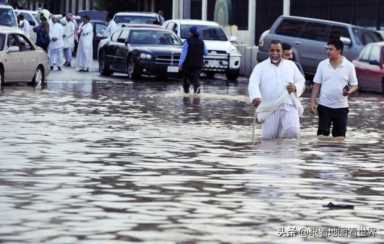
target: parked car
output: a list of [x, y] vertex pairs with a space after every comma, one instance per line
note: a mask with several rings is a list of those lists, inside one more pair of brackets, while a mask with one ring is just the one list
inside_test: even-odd
[[0, 26], [14, 27], [18, 27], [16, 15], [14, 10], [11, 6], [7, 5], [1, 5], [0, 3]]
[[357, 58], [361, 50], [368, 44], [374, 42], [383, 41], [382, 37], [375, 31], [345, 23], [326, 20], [291, 16], [280, 16], [273, 24], [269, 32], [262, 36], [262, 40], [258, 41], [263, 45], [259, 45], [258, 58], [258, 62], [268, 58], [268, 52], [271, 40], [277, 40], [290, 44], [293, 48], [294, 53], [307, 75], [314, 75], [319, 62], [327, 57], [324, 47], [332, 34], [338, 33], [344, 43], [344, 55], [350, 60]]
[[114, 15], [113, 19], [115, 23], [122, 27], [126, 26], [128, 24], [155, 24], [160, 25], [161, 21], [161, 18], [159, 14], [155, 13], [135, 12], [119, 12]]
[[181, 41], [174, 33], [160, 28], [146, 27], [124, 27], [114, 33], [110, 39], [100, 48], [99, 55], [99, 67], [101, 75], [110, 75], [114, 72], [126, 73], [131, 79], [136, 80], [140, 78], [143, 74], [154, 75], [165, 80], [170, 76], [177, 76], [179, 71], [178, 67], [181, 51]]
[[25, 81], [31, 82], [35, 85], [43, 84], [46, 82], [46, 78], [49, 72], [48, 59], [46, 52], [41, 48], [36, 46], [20, 31], [15, 28], [0, 27], [0, 85], [3, 86], [6, 82]]
[[384, 42], [378, 42], [369, 44], [362, 50], [359, 56], [353, 63], [356, 67], [356, 71], [359, 82], [359, 90], [364, 91], [368, 91], [379, 92], [384, 94]]
[[192, 26], [196, 26], [201, 37], [204, 41], [208, 51], [208, 56], [204, 56], [204, 65], [203, 70], [209, 77], [213, 77], [217, 73], [225, 73], [228, 80], [235, 80], [239, 77], [241, 55], [235, 46], [230, 41], [236, 41], [234, 37], [228, 38], [223, 29], [218, 23], [210, 21], [192, 20], [169, 20], [162, 25], [167, 29], [174, 32], [177, 35], [183, 40], [187, 39], [189, 35], [189, 31]]

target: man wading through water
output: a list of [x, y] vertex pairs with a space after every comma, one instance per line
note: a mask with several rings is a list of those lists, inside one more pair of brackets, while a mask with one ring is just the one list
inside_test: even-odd
[[184, 75], [183, 80], [183, 87], [185, 94], [189, 93], [189, 89], [192, 82], [194, 90], [195, 95], [200, 93], [200, 86], [199, 79], [200, 73], [204, 63], [203, 57], [208, 53], [203, 40], [199, 39], [199, 34], [196, 27], [194, 26], [190, 28], [189, 38], [184, 42], [181, 55], [179, 62], [179, 66]]
[[299, 118], [303, 111], [303, 109], [298, 98], [303, 93], [305, 86], [305, 79], [294, 62], [282, 58], [283, 51], [281, 42], [277, 41], [271, 41], [268, 59], [260, 63], [254, 68], [249, 81], [249, 95], [253, 105], [256, 107], [257, 120], [262, 124], [262, 139], [291, 138], [298, 138], [300, 129], [300, 122]]

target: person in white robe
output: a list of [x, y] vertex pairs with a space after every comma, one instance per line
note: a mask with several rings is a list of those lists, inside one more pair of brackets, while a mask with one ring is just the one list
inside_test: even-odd
[[79, 67], [79, 72], [89, 72], [92, 64], [93, 58], [93, 27], [91, 23], [90, 24], [90, 20], [89, 16], [85, 16], [83, 19], [83, 24], [80, 26], [79, 31], [79, 42], [77, 51], [77, 55], [76, 59], [78, 68]]
[[64, 35], [64, 31], [63, 27], [61, 23], [59, 23], [59, 19], [53, 16], [52, 20], [52, 24], [49, 31], [50, 42], [49, 45], [49, 58], [51, 69], [52, 70], [54, 70], [56, 66], [60, 72], [61, 70], [61, 62], [62, 52], [64, 44], [63, 35]]
[[107, 38], [111, 37], [114, 32], [119, 28], [115, 21], [114, 21], [112, 16], [109, 15], [107, 18], [107, 19], [109, 22], [107, 27], [105, 31], [105, 35]]
[[69, 67], [71, 66], [72, 56], [73, 49], [75, 44], [75, 24], [72, 19], [72, 14], [67, 14], [65, 18], [62, 23], [63, 23], [64, 29], [64, 50], [63, 48], [65, 61], [64, 66]]
[[293, 61], [282, 59], [282, 44], [278, 41], [272, 41], [269, 52], [269, 58], [256, 66], [253, 71], [250, 77], [248, 90], [251, 101], [256, 108], [257, 119], [262, 125], [262, 139], [293, 138], [298, 138], [300, 130], [300, 117], [304, 111], [298, 98], [301, 96], [305, 88], [305, 79]]
[[30, 24], [29, 23], [25, 18], [22, 14], [18, 15], [18, 22], [19, 28], [23, 33], [26, 37], [30, 38], [31, 28]]

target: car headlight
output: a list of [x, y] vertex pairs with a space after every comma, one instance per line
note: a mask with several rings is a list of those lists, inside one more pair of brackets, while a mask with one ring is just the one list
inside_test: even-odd
[[239, 52], [237, 48], [233, 46], [231, 48], [230, 46], [229, 53], [231, 54], [235, 54], [235, 55], [239, 54]]
[[150, 54], [145, 53], [141, 53], [140, 55], [140, 59], [152, 59], [152, 55]]

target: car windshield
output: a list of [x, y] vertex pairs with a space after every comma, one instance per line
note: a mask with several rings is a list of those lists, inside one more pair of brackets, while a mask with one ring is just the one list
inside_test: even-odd
[[143, 16], [125, 15], [121, 15], [119, 16], [115, 16], [114, 21], [118, 24], [157, 24], [158, 21], [156, 17], [154, 16]]
[[165, 31], [151, 30], [134, 30], [129, 33], [131, 34], [130, 35], [128, 41], [129, 44], [136, 44], [157, 45], [181, 45], [181, 43], [179, 39], [173, 34]]
[[12, 9], [8, 9], [0, 8], [0, 25], [5, 26], [14, 27], [12, 26], [17, 26], [17, 22], [15, 16], [15, 15]]
[[5, 35], [4, 34], [0, 34], [0, 51], [4, 49], [5, 37]]
[[189, 33], [190, 29], [192, 26], [196, 26], [199, 34], [202, 39], [205, 40], [227, 41], [229, 40], [221, 27], [198, 25], [182, 25], [181, 28], [181, 37], [182, 39], [186, 39], [189, 37]]
[[34, 13], [32, 14], [38, 23], [37, 24], [39, 25], [41, 23], [40, 18], [38, 13]]

